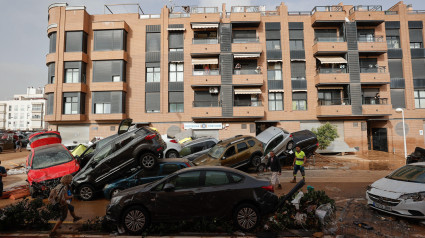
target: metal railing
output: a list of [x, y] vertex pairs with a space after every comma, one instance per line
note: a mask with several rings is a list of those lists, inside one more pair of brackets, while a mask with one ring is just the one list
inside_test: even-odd
[[204, 13], [218, 13], [218, 7], [191, 7], [190, 12], [195, 14]]
[[334, 5], [332, 6], [317, 6], [312, 9], [311, 13], [312, 15], [316, 12], [341, 12], [343, 11], [343, 7], [342, 6]]
[[219, 101], [193, 101], [192, 106], [195, 107], [221, 107], [221, 102]]
[[384, 11], [385, 15], [397, 15], [398, 13], [398, 11]]
[[218, 40], [217, 38], [205, 39], [193, 38], [193, 39], [192, 43], [195, 44], [218, 44]]
[[305, 15], [311, 15], [311, 11], [288, 11], [288, 15], [290, 16]]
[[233, 74], [236, 75], [248, 75], [257, 74], [261, 74], [261, 70], [253, 69], [234, 69]]
[[381, 104], [385, 105], [388, 104], [388, 98], [383, 98], [367, 97], [363, 97], [362, 100], [362, 104], [367, 105], [372, 105]]
[[231, 8], [231, 12], [234, 13], [242, 13], [246, 12], [244, 13], [260, 12], [260, 7], [258, 6], [232, 6]]
[[259, 37], [255, 37], [257, 38], [234, 38], [232, 39], [232, 43], [258, 43], [259, 41]]
[[386, 66], [374, 66], [372, 67], [360, 67], [360, 73], [386, 73]]
[[217, 69], [208, 69], [210, 70], [202, 69], [194, 69], [193, 72], [193, 76], [197, 76], [214, 75], [220, 75], [220, 71]]
[[280, 12], [278, 11], [261, 11], [261, 16], [279, 16], [280, 14]]
[[348, 98], [340, 98], [338, 99], [319, 99], [318, 101], [318, 105], [321, 106], [341, 105], [351, 105], [350, 99]]
[[356, 11], [382, 11], [382, 6], [380, 5], [357, 5], [359, 6], [355, 6], [349, 10], [349, 13], [350, 15]]
[[317, 73], [320, 74], [330, 74], [343, 73], [347, 73], [347, 68], [333, 68], [319, 67], [321, 68], [317, 69]]
[[382, 36], [359, 36], [358, 38], [358, 42], [384, 42], [384, 37]]
[[314, 40], [315, 45], [318, 42], [345, 42], [345, 38], [343, 37], [315, 37]]
[[169, 18], [188, 18], [190, 17], [190, 13], [170, 13], [169, 16]]
[[253, 101], [244, 101], [235, 99], [234, 102], [234, 107], [258, 107], [263, 106], [261, 100]]
[[425, 14], [425, 10], [410, 10], [406, 13], [409, 14]]

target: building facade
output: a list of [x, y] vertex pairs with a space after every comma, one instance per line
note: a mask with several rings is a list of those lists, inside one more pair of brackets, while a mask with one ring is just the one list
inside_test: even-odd
[[315, 128], [328, 121], [337, 126], [339, 134], [338, 140], [359, 151], [378, 150], [403, 154], [403, 131], [402, 116], [394, 110], [401, 107], [404, 111], [408, 152], [416, 146], [424, 146], [425, 92], [425, 48], [423, 44], [425, 14], [400, 2], [385, 11], [381, 6], [352, 6], [348, 5], [318, 6], [307, 12], [291, 12], [283, 3], [270, 12], [256, 6], [234, 7], [228, 12], [225, 5], [218, 7], [184, 7], [181, 12], [163, 7], [159, 15], [120, 14], [89, 15], [83, 7], [70, 7], [65, 4], [52, 4], [49, 8], [49, 20], [47, 32], [50, 42], [46, 63], [49, 69], [48, 80], [45, 90], [47, 97], [46, 118], [52, 130], [58, 130], [75, 138], [90, 138], [115, 133], [118, 121], [127, 118], [152, 126], [164, 134], [173, 125], [183, 128], [194, 128], [194, 134], [224, 138], [239, 134], [255, 135], [269, 126], [279, 126], [291, 131]]
[[26, 94], [19, 94], [15, 95], [13, 100], [4, 101], [0, 101], [0, 130], [11, 130], [32, 131], [46, 129], [46, 124], [44, 118], [45, 104], [46, 100], [44, 97], [44, 88], [37, 88], [29, 87]]

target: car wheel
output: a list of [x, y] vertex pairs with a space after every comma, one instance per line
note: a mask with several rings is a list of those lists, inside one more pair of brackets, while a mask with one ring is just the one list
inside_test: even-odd
[[261, 163], [257, 168], [257, 172], [261, 172], [260, 173], [265, 171], [266, 167], [267, 166], [263, 163]]
[[249, 231], [256, 227], [260, 221], [260, 218], [258, 209], [254, 206], [250, 204], [246, 203], [241, 205], [236, 208], [234, 215], [234, 221], [238, 228], [244, 231]]
[[121, 220], [125, 230], [132, 235], [140, 235], [149, 225], [150, 220], [147, 211], [143, 207], [137, 206], [133, 206], [129, 208], [123, 213], [123, 215]]
[[171, 150], [166, 153], [166, 158], [177, 158], [179, 157], [179, 153], [178, 152], [174, 150]]
[[292, 150], [293, 149], [293, 145], [294, 145], [293, 141], [291, 141], [287, 143], [286, 150]]
[[149, 153], [144, 153], [140, 158], [140, 162], [143, 168], [147, 169], [148, 170], [152, 170], [157, 164], [157, 155], [156, 157], [153, 153], [147, 152]]
[[120, 192], [122, 190], [119, 188], [115, 188], [117, 189], [113, 189], [110, 194], [110, 196], [111, 198]]
[[261, 164], [261, 156], [257, 155], [254, 155], [251, 160], [251, 165], [256, 168]]
[[89, 200], [93, 199], [94, 195], [94, 189], [91, 185], [87, 184], [83, 184], [79, 189], [78, 194], [81, 199], [85, 201], [89, 201]]

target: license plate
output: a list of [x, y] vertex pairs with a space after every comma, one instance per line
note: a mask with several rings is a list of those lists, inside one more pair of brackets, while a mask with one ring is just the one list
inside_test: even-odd
[[377, 208], [389, 211], [390, 211], [393, 209], [389, 206], [388, 206], [378, 203], [373, 202], [373, 206]]

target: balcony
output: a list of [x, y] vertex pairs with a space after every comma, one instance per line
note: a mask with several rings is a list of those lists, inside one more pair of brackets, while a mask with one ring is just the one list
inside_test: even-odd
[[385, 13], [386, 12], [382, 11], [382, 6], [378, 5], [357, 5], [359, 6], [355, 6], [349, 10], [349, 15], [351, 20], [354, 21], [364, 22], [369, 24], [370, 26], [377, 25], [378, 25], [384, 21], [385, 17]]
[[[197, 43], [192, 44], [190, 47], [190, 53], [193, 54], [203, 55], [204, 54], [219, 54], [220, 52], [220, 43], [219, 45], [217, 40], [216, 38], [214, 42], [214, 39], [193, 39], [194, 43], [196, 41]], [[212, 43], [215, 42], [217, 43]]]
[[360, 75], [361, 83], [366, 84], [389, 84], [390, 82], [390, 76], [385, 67], [379, 66], [381, 67], [373, 68], [360, 68]]
[[336, 22], [344, 22], [345, 18], [345, 11], [343, 11], [343, 7], [341, 6], [335, 5], [333, 6], [316, 6], [311, 12], [312, 15], [311, 22], [313, 26], [320, 26], [324, 23], [325, 24], [329, 24], [329, 23], [333, 24]]
[[366, 52], [385, 53], [387, 50], [387, 44], [383, 36], [372, 36], [368, 37], [360, 36], [362, 37], [358, 37], [358, 48], [359, 52]]
[[88, 57], [86, 53], [82, 52], [64, 52], [64, 61], [82, 61], [86, 63], [88, 62]]
[[257, 38], [241, 38], [233, 39], [232, 47], [232, 51], [235, 52], [245, 53], [248, 52], [259, 52], [259, 53], [263, 51], [262, 48], [262, 44], [260, 44], [258, 36]]
[[196, 45], [201, 44], [201, 45], [204, 44], [218, 44], [218, 39], [216, 38], [208, 38], [204, 39], [200, 38], [195, 38], [192, 40], [192, 44]]
[[191, 112], [192, 116], [193, 119], [198, 118], [202, 118], [217, 117], [221, 117], [222, 115], [222, 109], [220, 103], [217, 101], [213, 102], [209, 101], [193, 101], [192, 114]]
[[350, 116], [352, 113], [352, 109], [350, 103], [350, 101], [347, 97], [343, 99], [328, 100], [320, 99], [318, 101], [318, 106], [316, 109], [316, 113], [317, 117], [328, 117], [333, 116], [331, 117], [339, 116], [343, 117], [346, 116]]
[[233, 108], [233, 116], [236, 117], [255, 117], [260, 118], [264, 117], [265, 113], [264, 111], [264, 107], [261, 103], [261, 101], [257, 101], [256, 104], [257, 102], [256, 106], [239, 106], [235, 105]]
[[241, 74], [239, 74], [233, 75], [233, 84], [244, 85], [257, 85], [259, 86], [264, 84], [263, 76], [261, 73], [249, 74], [244, 74], [243, 70], [241, 70]]
[[328, 73], [319, 73], [315, 75], [315, 83], [316, 85], [325, 84], [346, 84], [350, 83], [350, 78], [348, 73], [343, 73], [339, 71], [335, 70], [332, 70]]
[[191, 9], [190, 18], [191, 22], [220, 22], [221, 16], [220, 12], [218, 11], [218, 7], [191, 7]]
[[261, 16], [260, 7], [258, 6], [232, 6], [231, 8], [230, 21], [233, 23], [242, 23], [244, 22], [249, 23], [256, 22], [260, 23]]
[[115, 113], [113, 114], [90, 114], [89, 116], [89, 120], [94, 120], [98, 121], [102, 120], [107, 121], [120, 121], [128, 117], [126, 116], [128, 115], [121, 113]]
[[363, 100], [364, 102], [362, 106], [362, 114], [365, 115], [374, 115], [378, 116], [389, 115], [392, 113], [392, 105], [387, 103], [389, 102], [387, 98], [382, 98], [378, 101], [375, 100], [370, 98], [364, 98]]
[[93, 91], [122, 91], [126, 92], [127, 90], [127, 83], [125, 82], [94, 82], [90, 84], [90, 90]]
[[61, 117], [61, 121], [85, 121], [86, 119], [86, 115], [84, 114], [63, 114]]
[[92, 51], [91, 54], [91, 60], [95, 61], [98, 60], [123, 60], [127, 61], [128, 59], [128, 54], [126, 51], [122, 50], [119, 50], [115, 51]]
[[260, 75], [263, 73], [259, 70], [255, 69], [236, 69], [233, 71], [233, 75]]
[[64, 83], [63, 86], [63, 92], [82, 92], [86, 93], [87, 91], [87, 85], [84, 83]]
[[346, 43], [344, 38], [342, 37], [322, 37], [318, 38], [315, 38], [315, 42], [313, 46], [313, 52], [314, 54], [321, 53], [326, 53], [331, 52], [329, 53], [346, 52], [347, 50], [347, 43]]

